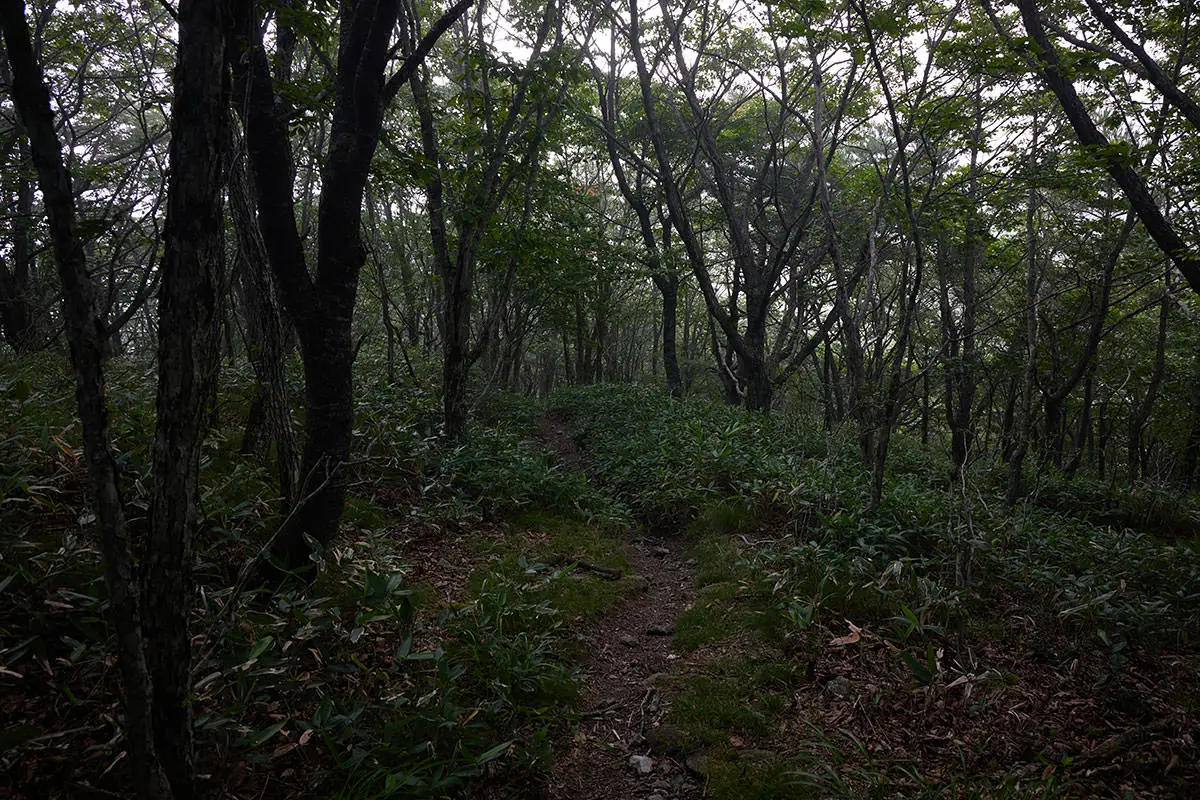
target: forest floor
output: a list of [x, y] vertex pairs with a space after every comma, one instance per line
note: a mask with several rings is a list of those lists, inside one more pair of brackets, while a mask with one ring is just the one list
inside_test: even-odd
[[649, 800], [689, 800], [703, 796], [702, 775], [679, 754], [661, 751], [654, 745], [661, 740], [669, 699], [663, 692], [679, 669], [682, 658], [673, 646], [676, 618], [694, 600], [694, 574], [678, 538], [637, 536], [624, 547], [626, 559], [640, 589], [607, 616], [580, 632], [586, 657], [580, 666], [582, 683], [578, 720], [556, 741], [554, 762], [547, 783], [546, 796], [552, 800], [604, 800], [645, 797]]
[[[475, 797], [493, 800], [807, 800], [811, 798], [1200, 798], [1200, 652], [1197, 631], [1200, 579], [1195, 538], [1155, 535], [1157, 520], [1192, 507], [1174, 498], [1117, 524], [1091, 516], [1104, 498], [1077, 481], [1020, 510], [975, 505], [974, 574], [959, 577], [960, 540], [948, 535], [941, 466], [914, 448], [897, 470], [889, 503], [873, 511], [862, 506], [855, 461], [805, 443], [730, 410], [651, 402], [631, 391], [601, 388], [568, 396], [556, 406], [496, 403], [496, 426], [453, 448], [438, 443], [419, 419], [395, 421], [393, 402], [374, 424], [341, 533], [316, 584], [238, 598], [229, 593], [240, 563], [256, 549], [274, 514], [267, 471], [247, 469], [231, 436], [213, 437], [197, 568], [195, 700], [201, 796], [239, 800]], [[119, 692], [79, 455], [65, 414], [46, 443], [31, 423], [7, 439], [12, 474], [0, 500], [0, 797], [110, 798], [128, 795]]]
[[[546, 796], [551, 800], [832, 797], [873, 785], [898, 795], [928, 797], [1198, 797], [1195, 754], [1200, 725], [1190, 712], [1200, 671], [1191, 651], [1133, 653], [1099, 635], [1105, 645], [1095, 649], [1029, 596], [998, 591], [977, 619], [957, 631], [928, 626], [910, 611], [883, 626], [847, 618], [792, 631], [780, 639], [758, 623], [769, 613], [738, 562], [762, 548], [775, 549], [784, 541], [769, 523], [738, 534], [635, 533], [624, 545], [625, 558], [641, 587], [602, 619], [576, 632], [584, 644], [579, 719], [557, 740]], [[587, 466], [561, 420], [543, 417], [537, 437], [571, 469], [585, 472]], [[909, 637], [935, 640], [916, 658], [906, 653]]]
[[[557, 738], [553, 765], [547, 780], [546, 797], [550, 800], [603, 800], [644, 797], [648, 800], [688, 800], [703, 796], [702, 775], [675, 754], [656, 752], [652, 744], [660, 739], [667, 701], [663, 693], [668, 677], [679, 672], [680, 655], [672, 645], [677, 618], [694, 601], [695, 560], [688, 557], [679, 536], [651, 536], [642, 532], [621, 545], [637, 590], [604, 617], [578, 631], [580, 650], [585, 656], [580, 668], [582, 683], [579, 720]], [[546, 416], [539, 423], [539, 437], [570, 469], [583, 469], [583, 461], [562, 421]]]

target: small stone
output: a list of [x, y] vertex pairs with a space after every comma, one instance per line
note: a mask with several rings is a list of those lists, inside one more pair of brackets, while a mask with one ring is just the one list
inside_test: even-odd
[[652, 626], [646, 629], [646, 634], [654, 636], [670, 636], [674, 634], [674, 629], [660, 626]]
[[685, 563], [689, 566], [693, 566], [693, 567], [698, 565], [698, 560], [695, 558], [688, 558]]
[[649, 775], [653, 770], [654, 766], [653, 761], [650, 757], [641, 755], [633, 755], [629, 757], [629, 765], [638, 775]]
[[620, 642], [627, 647], [637, 647], [639, 644], [639, 640], [634, 636], [629, 634], [625, 634], [620, 637]]
[[692, 772], [698, 776], [702, 777], [706, 777], [710, 769], [710, 760], [707, 754], [703, 751], [698, 751], [691, 754], [685, 758], [685, 766]]
[[663, 557], [670, 555], [671, 551], [668, 547], [658, 546], [653, 548], [653, 553], [658, 556]]
[[652, 750], [657, 753], [664, 754], [672, 754], [680, 752], [685, 745], [686, 737], [682, 730], [670, 724], [662, 724], [647, 729], [645, 735]]
[[843, 676], [836, 676], [825, 684], [825, 691], [835, 697], [844, 698], [850, 694], [851, 688], [850, 680]]

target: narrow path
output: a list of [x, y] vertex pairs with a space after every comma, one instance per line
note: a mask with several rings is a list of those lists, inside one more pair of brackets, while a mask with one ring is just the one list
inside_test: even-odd
[[584, 686], [580, 703], [581, 718], [557, 745], [555, 763], [548, 780], [547, 797], [551, 800], [615, 800], [619, 798], [646, 798], [650, 800], [687, 800], [704, 796], [700, 779], [667, 752], [671, 743], [662, 741], [660, 722], [667, 709], [662, 687], [683, 659], [671, 649], [676, 617], [693, 601], [694, 572], [678, 539], [637, 536], [625, 546], [631, 571], [643, 581], [644, 589], [608, 617], [581, 633], [588, 660], [582, 666]]
[[[641, 587], [607, 617], [579, 632], [582, 652], [588, 654], [581, 668], [583, 684], [579, 705], [580, 719], [554, 743], [555, 762], [547, 779], [544, 797], [548, 800], [624, 800], [631, 797], [652, 800], [696, 800], [703, 797], [703, 779], [692, 773], [677, 755], [671, 753], [670, 728], [660, 725], [668, 706], [662, 690], [684, 658], [672, 649], [676, 619], [694, 600], [694, 567], [680, 538], [637, 534], [623, 545], [631, 572], [641, 581]], [[574, 470], [584, 466], [564, 424], [548, 417], [539, 424], [539, 437]]]

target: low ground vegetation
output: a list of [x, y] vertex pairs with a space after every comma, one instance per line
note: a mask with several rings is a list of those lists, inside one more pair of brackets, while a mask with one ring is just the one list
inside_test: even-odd
[[[680, 668], [661, 680], [669, 711], [650, 738], [656, 757], [675, 759], [702, 775], [711, 797], [1185, 797], [1198, 780], [1195, 709], [1200, 698], [1200, 560], [1196, 558], [1198, 501], [1151, 485], [1124, 490], [1079, 478], [1030, 475], [1034, 492], [1013, 510], [1002, 504], [1003, 465], [978, 463], [953, 487], [939, 451], [903, 437], [897, 442], [883, 502], [873, 508], [851, 436], [786, 412], [766, 417], [631, 385], [561, 390], [543, 404], [504, 394], [453, 448], [438, 437], [436, 400], [423, 392], [383, 386], [363, 392], [357, 415], [353, 495], [340, 538], [321, 557], [322, 575], [311, 589], [253, 590], [241, 568], [265, 547], [277, 519], [271, 470], [237, 454], [251, 382], [231, 373], [205, 454], [195, 633], [194, 707], [204, 786], [230, 797], [522, 797], [546, 775], [557, 738], [570, 733], [585, 653], [574, 643], [589, 622], [639, 600], [639, 579], [629, 574], [620, 543], [629, 533], [686, 537], [694, 557], [698, 599], [676, 622]], [[123, 770], [115, 669], [67, 374], [44, 365], [10, 364], [0, 394], [0, 720], [1, 785], [16, 795], [99, 796], [120, 789]], [[135, 526], [147, 499], [150, 372], [129, 362], [111, 373], [113, 425]], [[546, 419], [568, 440], [547, 441]]]

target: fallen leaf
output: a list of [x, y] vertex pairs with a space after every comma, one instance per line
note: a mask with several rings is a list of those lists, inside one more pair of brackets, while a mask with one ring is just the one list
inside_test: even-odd
[[296, 743], [286, 743], [277, 747], [272, 753], [268, 760], [272, 760], [288, 753], [300, 746]]

